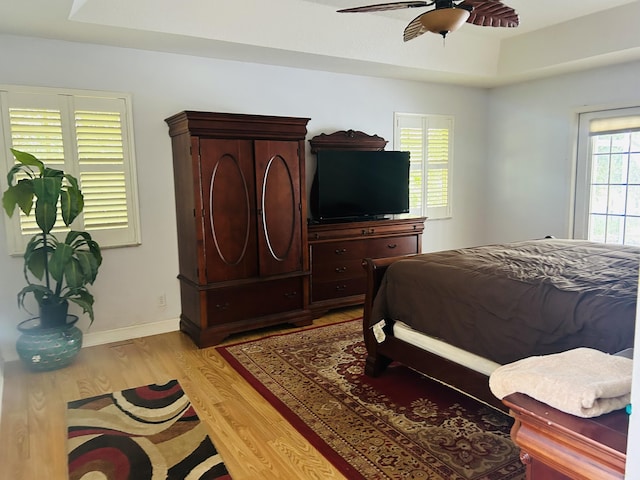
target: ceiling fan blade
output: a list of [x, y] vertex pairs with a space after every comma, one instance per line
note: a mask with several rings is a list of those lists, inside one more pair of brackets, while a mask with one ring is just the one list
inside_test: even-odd
[[343, 13], [377, 12], [380, 11], [396, 10], [400, 9], [424, 7], [435, 4], [434, 2], [420, 1], [407, 1], [403, 2], [396, 2], [379, 4], [343, 9], [337, 11]]
[[481, 26], [506, 27], [517, 27], [519, 24], [519, 17], [516, 11], [512, 8], [505, 5], [498, 0], [464, 0], [462, 3], [458, 4], [458, 8], [463, 8], [471, 11], [467, 23], [473, 24]]
[[410, 22], [406, 27], [404, 31], [403, 38], [404, 42], [414, 39], [419, 36], [429, 31], [425, 28], [420, 20], [423, 14], [417, 17]]

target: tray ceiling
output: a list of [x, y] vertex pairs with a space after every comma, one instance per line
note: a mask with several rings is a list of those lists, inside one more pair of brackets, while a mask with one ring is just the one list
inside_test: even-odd
[[371, 14], [338, 14], [335, 9], [378, 3], [359, 0], [180, 0], [22, 0], [4, 3], [0, 17], [0, 33], [111, 45], [234, 60], [347, 73], [482, 86], [494, 86], [571, 71], [640, 59], [640, 34], [637, 27], [640, 17], [640, 0], [503, 0], [519, 12], [521, 25], [514, 29], [483, 27], [467, 24], [443, 40], [439, 35], [426, 34], [405, 44], [401, 39], [405, 25], [425, 9], [413, 9]]

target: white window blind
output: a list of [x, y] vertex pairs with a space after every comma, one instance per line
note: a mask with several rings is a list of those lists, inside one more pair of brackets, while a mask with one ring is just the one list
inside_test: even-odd
[[630, 108], [584, 113], [579, 116], [578, 150], [574, 229], [574, 236], [600, 242], [617, 244], [640, 245], [640, 108]]
[[452, 214], [451, 203], [451, 176], [453, 133], [453, 117], [440, 115], [425, 115], [396, 113], [394, 124], [394, 150], [410, 151], [410, 211], [411, 215], [426, 216], [432, 219], [450, 218]]
[[[14, 161], [9, 147], [33, 154], [51, 168], [62, 169], [78, 178], [84, 197], [84, 212], [75, 221], [71, 228], [87, 230], [102, 247], [133, 245], [140, 243], [132, 133], [130, 99], [126, 95], [101, 92], [70, 92], [53, 89], [38, 89], [15, 87], [0, 87], [0, 103], [4, 141], [2, 147], [6, 160], [2, 165], [4, 181]], [[39, 230], [32, 215], [28, 217], [21, 212], [9, 221], [8, 241], [12, 255], [22, 253], [30, 237]], [[60, 220], [53, 233], [67, 230]]]

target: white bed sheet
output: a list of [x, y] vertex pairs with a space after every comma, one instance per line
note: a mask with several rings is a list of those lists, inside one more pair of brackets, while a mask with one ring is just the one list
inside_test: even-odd
[[483, 374], [489, 376], [500, 364], [446, 343], [442, 341], [419, 332], [413, 329], [403, 322], [395, 321], [393, 325], [393, 335], [397, 338], [420, 348], [435, 354]]

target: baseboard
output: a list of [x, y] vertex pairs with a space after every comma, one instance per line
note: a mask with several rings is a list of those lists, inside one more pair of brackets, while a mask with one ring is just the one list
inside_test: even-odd
[[[179, 330], [179, 318], [167, 320], [104, 331], [94, 332], [85, 332], [83, 336], [83, 348], [116, 342], [120, 342], [148, 336], [171, 332]], [[15, 348], [13, 351], [5, 352], [5, 361], [12, 361], [19, 360]]]
[[127, 327], [111, 330], [92, 333], [93, 332], [85, 332], [83, 336], [83, 348], [88, 347], [129, 340], [137, 338], [171, 332], [179, 330], [179, 319], [175, 318], [158, 322]]

